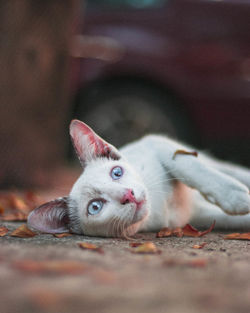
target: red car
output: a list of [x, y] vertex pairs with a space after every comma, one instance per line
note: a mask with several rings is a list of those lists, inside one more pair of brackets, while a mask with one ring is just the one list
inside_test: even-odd
[[212, 151], [219, 156], [249, 165], [250, 117], [250, 0], [245, 0], [104, 0], [90, 0], [85, 11], [85, 22], [83, 26], [83, 34], [93, 36], [105, 36], [113, 39], [119, 55], [113, 63], [100, 60], [81, 59], [74, 116], [86, 121], [105, 138], [117, 146], [134, 139], [148, 132], [167, 133], [187, 142]]

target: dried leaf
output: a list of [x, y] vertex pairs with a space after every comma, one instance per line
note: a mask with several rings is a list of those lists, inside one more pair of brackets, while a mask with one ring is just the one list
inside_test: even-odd
[[172, 233], [173, 235], [180, 238], [183, 237], [184, 233], [182, 228], [178, 227], [174, 229], [173, 228]]
[[185, 236], [194, 237], [201, 237], [210, 232], [214, 229], [215, 224], [215, 220], [212, 225], [207, 230], [203, 231], [199, 231], [195, 228], [188, 224], [184, 227], [183, 228], [179, 228], [179, 227], [172, 230], [168, 228], [164, 228], [157, 233], [156, 236], [158, 238], [168, 237], [173, 236], [181, 237]]
[[235, 233], [229, 234], [224, 237], [224, 239], [235, 240], [250, 240], [250, 232], [248, 233]]
[[78, 246], [82, 249], [85, 250], [89, 250], [97, 252], [101, 254], [104, 254], [104, 252], [102, 248], [97, 246], [94, 244], [89, 243], [85, 242], [80, 242], [79, 244], [78, 242]]
[[173, 259], [165, 260], [163, 263], [164, 266], [185, 266], [197, 268], [202, 268], [206, 266], [207, 266], [208, 260], [206, 259], [201, 258], [201, 259], [184, 260], [178, 259]]
[[162, 229], [156, 234], [157, 239], [158, 238], [168, 237], [172, 236], [172, 230], [166, 227]]
[[16, 211], [16, 212], [3, 215], [1, 218], [2, 221], [26, 221], [27, 219], [28, 214], [26, 214], [20, 211]]
[[73, 275], [82, 273], [86, 271], [87, 267], [87, 265], [81, 262], [73, 261], [57, 261], [53, 260], [45, 261], [21, 260], [23, 261], [18, 261], [13, 263], [12, 266], [17, 269], [22, 271], [27, 272], [38, 274], [61, 274], [66, 275], [64, 274], [69, 274]]
[[183, 228], [183, 230], [184, 236], [197, 237], [201, 237], [210, 232], [214, 229], [215, 224], [215, 220], [212, 225], [207, 230], [203, 231], [199, 231], [195, 228], [188, 224]]
[[153, 242], [145, 242], [132, 249], [131, 248], [131, 252], [141, 254], [160, 254], [161, 252], [162, 251], [158, 249]]
[[18, 210], [25, 212], [29, 211], [27, 212], [31, 211], [30, 210], [28, 206], [21, 198], [17, 197], [13, 197], [12, 202], [13, 200], [13, 207]]
[[3, 226], [4, 227], [0, 227], [0, 237], [2, 237], [6, 235], [9, 231], [9, 229]]
[[199, 245], [195, 245], [191, 248], [196, 249], [203, 249], [204, 246], [208, 244], [205, 242]]
[[95, 268], [91, 273], [91, 277], [93, 278], [95, 282], [102, 284], [107, 284], [109, 285], [115, 283], [117, 280], [117, 278], [114, 272], [113, 272], [98, 268]]
[[22, 238], [28, 238], [36, 236], [37, 234], [30, 230], [26, 225], [27, 224], [24, 224], [22, 225], [11, 233], [10, 236]]
[[190, 152], [183, 150], [176, 150], [174, 154], [172, 159], [175, 159], [176, 155], [181, 154], [188, 155], [192, 155], [196, 157], [198, 157], [198, 153], [196, 151]]
[[134, 248], [142, 245], [144, 243], [138, 242], [130, 242], [129, 245], [130, 247]]
[[58, 234], [53, 234], [54, 237], [58, 238], [62, 238], [70, 236], [72, 236], [72, 234], [70, 233], [60, 233]]
[[194, 267], [199, 268], [207, 266], [208, 261], [206, 260], [208, 259], [193, 259], [195, 260], [191, 260], [185, 264], [192, 267]]
[[29, 213], [33, 209], [38, 206], [42, 202], [33, 192], [19, 193], [15, 193], [11, 192], [3, 193], [4, 192], [0, 193], [0, 210], [1, 220], [6, 221], [26, 221]]

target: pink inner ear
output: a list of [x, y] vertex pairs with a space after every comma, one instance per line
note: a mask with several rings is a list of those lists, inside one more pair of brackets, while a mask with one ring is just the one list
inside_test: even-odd
[[44, 204], [38, 207], [31, 212], [28, 217], [28, 225], [40, 231], [47, 233], [60, 233], [69, 231], [68, 226], [69, 222], [68, 213], [67, 201], [67, 197], [59, 198]]
[[105, 157], [112, 158], [117, 160], [121, 158], [118, 153], [114, 147], [106, 142], [100, 137], [89, 127], [83, 122], [77, 120], [73, 120], [70, 125], [70, 134], [72, 138], [75, 149], [82, 165], [84, 166], [86, 162], [87, 156], [91, 155], [93, 158], [98, 157]]

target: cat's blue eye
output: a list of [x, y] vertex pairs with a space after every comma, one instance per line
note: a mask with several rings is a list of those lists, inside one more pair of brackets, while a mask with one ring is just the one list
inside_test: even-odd
[[102, 209], [103, 207], [104, 202], [101, 200], [96, 200], [92, 201], [88, 206], [88, 210], [87, 208], [89, 214], [92, 215], [98, 214]]
[[111, 171], [110, 176], [111, 174], [112, 179], [117, 180], [121, 178], [123, 174], [123, 169], [121, 167], [117, 166], [118, 167], [114, 167]]

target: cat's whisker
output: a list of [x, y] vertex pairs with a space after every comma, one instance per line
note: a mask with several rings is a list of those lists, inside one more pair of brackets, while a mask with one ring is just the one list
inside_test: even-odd
[[109, 224], [109, 229], [108, 234], [109, 232], [110, 236], [113, 236], [113, 228], [116, 217], [112, 217]]
[[115, 218], [114, 229], [114, 237], [118, 237], [118, 230], [119, 218], [117, 217]]
[[166, 183], [172, 181], [185, 181], [185, 179], [183, 178], [169, 178], [171, 179], [160, 180], [154, 183], [148, 183], [148, 186], [151, 188], [155, 186], [162, 185], [164, 183]]

